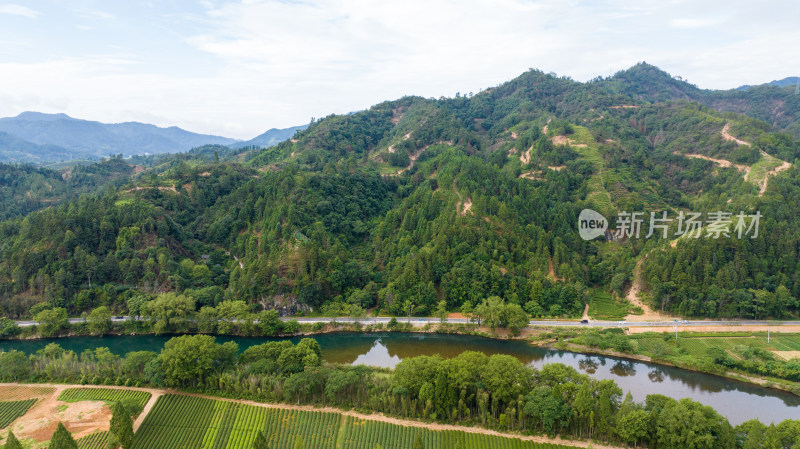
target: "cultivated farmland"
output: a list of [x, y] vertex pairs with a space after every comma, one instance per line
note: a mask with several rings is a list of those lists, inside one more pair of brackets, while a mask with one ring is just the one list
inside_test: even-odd
[[110, 432], [97, 432], [84, 437], [77, 440], [78, 449], [107, 449], [108, 445], [108, 440], [110, 436]]
[[456, 448], [516, 449], [556, 449], [564, 446], [489, 435], [450, 430], [439, 431], [420, 428], [399, 426], [394, 424], [368, 420], [363, 420], [347, 416], [343, 428], [344, 440], [341, 449], [373, 449], [377, 443], [384, 449], [407, 449], [412, 448], [417, 435], [421, 435], [425, 447], [449, 449]]
[[0, 430], [6, 427], [10, 424], [17, 418], [25, 414], [29, 408], [36, 403], [36, 399], [29, 399], [27, 400], [0, 402]]
[[373, 449], [378, 442], [385, 449], [410, 449], [417, 434], [421, 435], [427, 448], [453, 449], [457, 448], [494, 449], [557, 449], [566, 447], [511, 438], [452, 430], [440, 431], [417, 427], [406, 427], [394, 424], [356, 418], [337, 413], [269, 408], [218, 400], [178, 395], [165, 395], [160, 398], [146, 418], [138, 432], [133, 449], [146, 449], [200, 448], [205, 449], [250, 449], [258, 431], [265, 431], [270, 449], [292, 449], [298, 437], [302, 439], [306, 448], [323, 449]]
[[[749, 346], [775, 352], [800, 351], [800, 335], [794, 334], [772, 334], [768, 344], [766, 333], [739, 333], [741, 334], [717, 335], [689, 334], [679, 334], [678, 346], [696, 357], [705, 357], [709, 348], [716, 348], [731, 351], [738, 346]], [[663, 336], [652, 336], [642, 333], [636, 340], [641, 348], [648, 352], [652, 353], [654, 346], [663, 344], [664, 340]], [[674, 345], [674, 336], [672, 340]]]
[[65, 390], [59, 395], [58, 400], [66, 402], [93, 401], [116, 402], [122, 401], [134, 403], [140, 411], [150, 398], [152, 394], [142, 391], [116, 389], [96, 388], [70, 388]]

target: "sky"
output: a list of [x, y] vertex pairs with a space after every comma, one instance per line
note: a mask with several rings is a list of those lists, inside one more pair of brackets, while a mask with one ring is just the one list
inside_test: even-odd
[[645, 60], [702, 88], [725, 89], [800, 75], [800, 10], [794, 1], [641, 0], [637, 1], [509, 0], [333, 0], [329, 1], [259, 0], [224, 1], [212, 0], [103, 0], [0, 0], [0, 118], [31, 110], [111, 123], [137, 121], [248, 140], [270, 128], [281, 128], [308, 123], [310, 119], [365, 109], [382, 101], [409, 95], [436, 97], [486, 90], [533, 68], [583, 81], [609, 75]]

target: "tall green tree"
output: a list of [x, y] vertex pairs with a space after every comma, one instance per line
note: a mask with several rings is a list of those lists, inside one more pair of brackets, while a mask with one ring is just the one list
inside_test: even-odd
[[269, 449], [269, 447], [267, 439], [263, 430], [258, 432], [254, 441], [253, 445], [253, 449]]
[[0, 378], [9, 381], [17, 381], [27, 376], [30, 371], [31, 364], [24, 352], [16, 350], [12, 350], [7, 352], [0, 352]]
[[52, 437], [48, 446], [48, 449], [78, 449], [78, 446], [75, 440], [69, 432], [64, 426], [61, 422], [59, 422], [57, 428]]
[[519, 304], [507, 304], [502, 313], [502, 325], [511, 331], [515, 335], [519, 335], [522, 329], [526, 328], [529, 324], [530, 317]]
[[18, 439], [15, 436], [12, 431], [9, 431], [4, 448], [5, 449], [22, 449], [22, 446]]
[[424, 444], [423, 440], [422, 435], [421, 433], [417, 433], [413, 444], [412, 449], [424, 449]]
[[435, 316], [439, 318], [441, 324], [446, 323], [448, 317], [447, 304], [448, 303], [444, 300], [439, 301], [435, 312]]
[[227, 342], [221, 345], [216, 343], [215, 337], [204, 335], [186, 335], [169, 339], [158, 357], [159, 363], [167, 384], [173, 386], [195, 386], [202, 383], [208, 375], [225, 370], [234, 364], [238, 353], [238, 345], [233, 342]]
[[620, 416], [617, 422], [616, 432], [623, 441], [630, 445], [638, 446], [638, 443], [644, 441], [648, 434], [649, 420], [649, 414], [643, 410], [634, 410]]
[[656, 436], [659, 448], [668, 449], [725, 449], [735, 447], [735, 441], [733, 429], [727, 420], [710, 407], [688, 399], [683, 399], [679, 401], [670, 400], [665, 404], [658, 417], [656, 424]]
[[110, 430], [115, 437], [117, 442], [121, 445], [122, 449], [128, 449], [132, 446], [134, 434], [133, 431], [133, 424], [129, 413], [121, 402], [115, 402], [112, 408], [112, 418], [110, 424]]
[[52, 337], [56, 336], [68, 327], [68, 318], [66, 309], [57, 307], [39, 312], [34, 318], [38, 323], [38, 331], [41, 336], [46, 337]]
[[294, 444], [293, 449], [305, 449], [305, 444], [303, 438], [299, 436], [297, 436], [297, 437]]
[[179, 295], [171, 292], [159, 295], [156, 299], [147, 302], [142, 305], [140, 311], [141, 315], [152, 320], [153, 331], [158, 334], [185, 330], [189, 318], [195, 309], [195, 303], [193, 299], [184, 295]]
[[92, 335], [102, 335], [106, 333], [110, 330], [112, 325], [111, 316], [112, 316], [110, 310], [105, 306], [101, 306], [92, 310], [87, 319], [87, 327]]

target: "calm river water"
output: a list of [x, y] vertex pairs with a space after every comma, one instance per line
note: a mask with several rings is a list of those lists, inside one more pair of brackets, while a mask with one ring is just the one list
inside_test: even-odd
[[[313, 336], [321, 346], [325, 361], [350, 364], [364, 364], [383, 367], [393, 367], [405, 357], [439, 354], [447, 359], [469, 349], [487, 354], [509, 354], [532, 366], [539, 367], [547, 363], [562, 363], [599, 379], [612, 379], [626, 392], [630, 391], [636, 401], [643, 401], [647, 394], [658, 393], [678, 399], [686, 397], [711, 406], [730, 420], [733, 425], [756, 418], [766, 423], [779, 422], [785, 419], [800, 419], [800, 397], [715, 376], [647, 363], [604, 356], [588, 355], [535, 347], [521, 341], [502, 341], [479, 337], [456, 335], [389, 333], [337, 333]], [[0, 341], [0, 350], [17, 349], [31, 354], [52, 342], [79, 353], [84, 350], [105, 346], [118, 355], [137, 350], [149, 350], [158, 352], [171, 336], [145, 336], [74, 337], [68, 338], [18, 341]], [[236, 341], [242, 350], [253, 345], [277, 339], [236, 337], [217, 337], [217, 342]]]

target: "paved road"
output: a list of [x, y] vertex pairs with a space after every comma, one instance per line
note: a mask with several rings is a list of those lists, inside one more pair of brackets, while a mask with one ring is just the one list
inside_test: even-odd
[[[641, 326], [701, 326], [763, 326], [800, 325], [800, 321], [775, 321], [753, 320], [721, 320], [711, 321], [707, 320], [675, 321], [599, 321], [591, 320], [588, 324], [582, 323], [578, 320], [531, 320], [529, 326], [571, 326], [594, 327], [618, 327]], [[301, 323], [315, 323], [319, 322], [326, 323], [333, 321], [345, 323], [359, 322], [366, 325], [370, 324], [387, 323], [392, 319], [388, 317], [366, 318], [357, 319], [340, 317], [335, 318], [327, 317], [316, 317], [312, 318], [300, 317], [282, 317], [283, 321], [295, 319]], [[409, 322], [414, 325], [421, 326], [430, 323], [435, 324], [439, 322], [439, 318], [431, 317], [424, 318], [416, 317], [410, 319], [398, 317], [397, 320], [402, 323]], [[16, 321], [17, 325], [23, 327], [37, 325], [37, 322], [29, 320]], [[448, 323], [470, 323], [469, 319], [461, 318], [452, 318], [447, 320]], [[112, 317], [112, 322], [121, 322], [133, 319], [129, 315], [119, 317]], [[70, 324], [80, 323], [86, 320], [82, 318], [69, 318]]]

